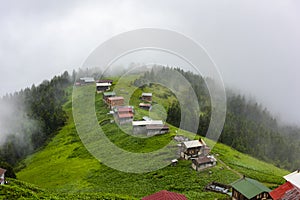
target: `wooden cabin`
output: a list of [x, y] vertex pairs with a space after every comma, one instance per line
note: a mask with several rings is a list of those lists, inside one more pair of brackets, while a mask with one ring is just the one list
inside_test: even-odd
[[134, 113], [133, 107], [131, 106], [123, 106], [121, 107], [116, 107], [114, 110], [114, 112], [116, 115], [117, 120], [119, 124], [124, 124], [129, 123], [133, 121]]
[[204, 148], [206, 145], [206, 143], [201, 139], [199, 140], [186, 141], [181, 144], [181, 151], [180, 156], [185, 159], [187, 160], [193, 158], [195, 158], [201, 155], [203, 155]]
[[[152, 127], [157, 126], [157, 128], [160, 128], [164, 126], [163, 121], [161, 120], [150, 120], [146, 121], [132, 121], [133, 131], [134, 134], [148, 134], [148, 131], [151, 130]], [[147, 128], [148, 125], [148, 130]]]
[[217, 161], [213, 156], [209, 155], [204, 155], [206, 156], [199, 156], [198, 158], [194, 159], [192, 159], [192, 168], [196, 170], [196, 171], [200, 171], [211, 167], [215, 166]]
[[0, 168], [0, 185], [6, 184], [5, 183], [5, 175], [6, 169]]
[[123, 106], [124, 104], [124, 97], [114, 96], [116, 97], [111, 97], [107, 98], [107, 101], [106, 101], [109, 107], [110, 108], [112, 109], [113, 107], [118, 106]]
[[247, 178], [248, 177], [244, 177], [240, 179], [231, 184], [232, 188], [232, 200], [272, 200], [272, 198], [269, 193], [271, 191], [270, 189], [259, 182], [253, 179]]
[[141, 100], [143, 101], [152, 102], [152, 93], [142, 93]]
[[150, 110], [152, 106], [151, 104], [141, 103], [140, 102], [139, 106], [141, 109]]
[[147, 136], [152, 136], [162, 134], [168, 133], [169, 131], [169, 126], [167, 125], [155, 125], [149, 124], [151, 125], [146, 125]]
[[104, 92], [103, 95], [103, 99], [106, 103], [108, 101], [106, 100], [110, 97], [115, 97], [116, 95], [116, 93], [114, 92]]
[[96, 87], [97, 93], [101, 93], [106, 91], [109, 90], [110, 90], [111, 83], [96, 83]]

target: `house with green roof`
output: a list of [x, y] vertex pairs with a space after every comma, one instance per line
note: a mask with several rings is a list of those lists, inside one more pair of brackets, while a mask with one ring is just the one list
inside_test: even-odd
[[232, 200], [272, 200], [272, 199], [269, 193], [271, 190], [267, 187], [265, 186], [261, 183], [253, 179], [247, 178], [248, 177], [244, 177], [236, 181], [231, 184], [232, 188]]

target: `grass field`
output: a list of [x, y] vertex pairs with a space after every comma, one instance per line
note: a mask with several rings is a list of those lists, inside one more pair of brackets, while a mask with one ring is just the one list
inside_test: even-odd
[[[109, 193], [116, 195], [127, 195], [133, 198], [139, 198], [164, 189], [185, 194], [190, 199], [219, 199], [226, 198], [226, 195], [219, 194], [205, 191], [204, 187], [212, 181], [216, 181], [228, 184], [239, 178], [239, 173], [258, 180], [273, 188], [284, 182], [282, 176], [288, 174], [289, 172], [263, 162], [241, 153], [225, 145], [217, 143], [212, 150], [217, 159], [221, 160], [225, 163], [218, 162], [216, 167], [201, 172], [197, 172], [192, 169], [190, 161], [180, 160], [177, 166], [168, 166], [162, 169], [155, 171], [141, 174], [127, 173], [115, 170], [106, 166], [96, 159], [86, 150], [77, 134], [72, 115], [72, 104], [71, 99], [63, 106], [69, 117], [67, 125], [62, 128], [48, 143], [44, 148], [32, 155], [26, 158], [20, 165], [22, 169], [17, 174], [18, 179], [34, 184], [54, 194], [79, 195], [82, 193], [92, 195]], [[100, 123], [108, 138], [119, 147], [132, 152], [149, 152], [160, 148], [170, 141], [175, 134], [176, 128], [171, 126], [171, 130], [168, 134], [152, 137], [148, 139], [133, 137], [123, 132], [113, 123], [104, 123], [113, 118], [107, 115], [108, 110], [102, 100], [102, 94], [96, 94], [96, 114]], [[160, 108], [167, 108], [168, 104], [175, 98], [164, 88], [158, 85], [153, 85], [152, 88], [145, 87], [143, 92], [153, 92], [154, 95], [153, 100], [158, 103], [163, 102]], [[129, 102], [136, 107], [140, 101], [136, 100], [143, 91], [139, 89], [134, 92]], [[148, 114], [148, 111], [137, 109], [136, 119]], [[131, 77], [126, 84], [122, 85], [123, 93], [129, 88], [134, 77]], [[178, 130], [179, 134], [191, 137], [195, 136], [187, 131]], [[153, 111], [153, 115], [158, 117], [162, 109], [158, 109], [158, 111]], [[208, 144], [212, 144], [212, 141], [205, 139]], [[165, 93], [169, 95], [164, 96]]]

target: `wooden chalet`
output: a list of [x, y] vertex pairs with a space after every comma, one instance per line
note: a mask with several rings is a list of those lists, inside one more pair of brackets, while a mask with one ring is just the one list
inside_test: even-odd
[[193, 158], [195, 158], [201, 155], [204, 155], [204, 147], [206, 147], [206, 143], [201, 139], [197, 140], [194, 140], [182, 142], [181, 147], [181, 151], [180, 156], [185, 159], [187, 160]]
[[133, 131], [134, 134], [140, 134], [155, 135], [155, 133], [161, 134], [166, 131], [169, 131], [169, 128], [165, 127], [165, 126], [162, 120], [150, 120], [146, 121], [132, 121]]
[[104, 91], [110, 90], [111, 83], [96, 83], [96, 87], [97, 93], [106, 92]]
[[140, 102], [139, 107], [146, 110], [150, 110], [152, 106], [152, 105], [148, 103], [149, 104], [145, 103], [141, 103]]
[[176, 192], [172, 192], [165, 190], [161, 190], [163, 191], [160, 191], [156, 193], [152, 194], [148, 196], [143, 197], [142, 200], [188, 200], [183, 194], [175, 193]]
[[199, 156], [198, 158], [192, 159], [192, 168], [196, 170], [196, 171], [200, 171], [214, 166], [216, 165], [217, 161], [213, 156], [209, 155], [204, 155], [206, 156]]
[[114, 92], [104, 92], [103, 95], [103, 100], [106, 102], [109, 97], [115, 97], [116, 95], [116, 93]]
[[300, 199], [300, 189], [295, 186], [289, 182], [286, 182], [286, 183], [282, 185], [270, 192], [270, 196], [271, 196], [273, 200], [287, 200], [291, 199], [292, 200], [296, 199]]
[[111, 109], [116, 106], [123, 106], [124, 104], [124, 97], [116, 96], [114, 97], [108, 97], [106, 102]]
[[149, 124], [151, 125], [146, 125], [147, 136], [152, 136], [162, 134], [168, 133], [169, 131], [169, 126], [167, 125], [155, 125]]
[[133, 107], [131, 106], [125, 106], [119, 107], [121, 106], [114, 108], [114, 112], [116, 116], [117, 120], [119, 124], [124, 124], [129, 123], [133, 121], [134, 113]]
[[6, 169], [0, 168], [0, 185], [6, 184], [5, 183], [5, 175]]
[[143, 101], [152, 102], [152, 93], [142, 93], [141, 100]]
[[232, 188], [232, 200], [272, 200], [272, 198], [269, 193], [271, 191], [270, 189], [259, 182], [253, 179], [247, 178], [248, 177], [244, 177], [240, 179], [231, 184]]

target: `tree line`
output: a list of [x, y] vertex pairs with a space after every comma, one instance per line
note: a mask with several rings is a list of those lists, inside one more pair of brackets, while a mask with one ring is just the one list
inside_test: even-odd
[[1, 118], [3, 123], [1, 126], [0, 132], [4, 137], [1, 142], [0, 147], [0, 165], [9, 169], [8, 176], [15, 177], [11, 171], [12, 170], [11, 166], [15, 166], [19, 161], [25, 158], [25, 157], [44, 145], [48, 138], [61, 128], [66, 123], [67, 115], [63, 109], [63, 105], [68, 99], [68, 95], [66, 88], [71, 85], [71, 83], [74, 79], [74, 77], [70, 77], [67, 71], [59, 76], [55, 76], [51, 81], [43, 81], [39, 86], [31, 85], [33, 86], [12, 94], [7, 94], [0, 99], [0, 104], [3, 105], [3, 109], [7, 111]]

